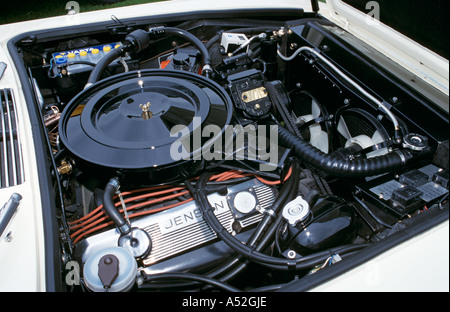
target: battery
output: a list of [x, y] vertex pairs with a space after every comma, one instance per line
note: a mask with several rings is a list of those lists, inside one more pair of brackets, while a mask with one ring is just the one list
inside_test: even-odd
[[114, 50], [122, 47], [122, 45], [119, 41], [115, 43], [105, 44], [88, 47], [84, 48], [65, 51], [57, 52], [52, 54], [52, 62], [57, 65], [54, 68], [54, 74], [59, 74], [58, 68], [67, 67], [67, 71], [71, 74], [76, 74], [82, 72], [89, 71], [107, 54]]

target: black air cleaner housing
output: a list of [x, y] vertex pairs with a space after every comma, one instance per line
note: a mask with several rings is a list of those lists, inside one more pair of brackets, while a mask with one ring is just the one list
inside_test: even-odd
[[[202, 76], [182, 71], [156, 70], [141, 70], [122, 74], [102, 80], [81, 92], [70, 102], [62, 114], [59, 125], [61, 142], [74, 158], [79, 169], [98, 178], [106, 179], [114, 175], [118, 175], [122, 185], [143, 185], [174, 181], [192, 175], [200, 168], [202, 161], [193, 157], [200, 151], [193, 148], [193, 134], [201, 135], [203, 127], [207, 125], [216, 125], [223, 131], [232, 119], [232, 105], [231, 100], [223, 88], [214, 82]], [[171, 131], [175, 125], [181, 125], [186, 127], [183, 137], [189, 156], [179, 160], [170, 156], [173, 143], [181, 140], [181, 135], [171, 135]], [[205, 142], [212, 143], [215, 139], [201, 138], [202, 147]]]

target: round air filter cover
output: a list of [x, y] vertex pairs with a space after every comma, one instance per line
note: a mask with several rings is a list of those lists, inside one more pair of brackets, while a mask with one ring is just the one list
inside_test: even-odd
[[[182, 71], [156, 70], [143, 70], [117, 75], [103, 80], [84, 90], [73, 99], [62, 113], [59, 126], [61, 142], [73, 155], [81, 167], [89, 166], [88, 170], [98, 174], [99, 170], [121, 175], [128, 181], [132, 181], [139, 175], [138, 184], [144, 184], [177, 179], [184, 170], [164, 171], [198, 160], [194, 155], [199, 155], [200, 150], [194, 150], [194, 133], [198, 136], [195, 140], [200, 140], [202, 146], [206, 141], [212, 144], [220, 135], [213, 138], [201, 136], [202, 128], [208, 125], [216, 125], [222, 132], [232, 119], [232, 103], [224, 89], [214, 82], [202, 76]], [[189, 157], [185, 154], [182, 159], [172, 157], [173, 143], [183, 141], [184, 152], [188, 151]], [[184, 128], [182, 135], [173, 130]], [[185, 169], [190, 166], [181, 166]]]

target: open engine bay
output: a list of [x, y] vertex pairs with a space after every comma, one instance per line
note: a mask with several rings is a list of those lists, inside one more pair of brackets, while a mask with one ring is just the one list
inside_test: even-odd
[[16, 46], [27, 70], [48, 140], [49, 162], [55, 191], [61, 253], [64, 263], [75, 261], [81, 265], [81, 281], [73, 289], [91, 291], [144, 291], [225, 290], [260, 291], [283, 290], [294, 281], [310, 280], [325, 269], [332, 275], [333, 267], [355, 258], [366, 249], [377, 245], [381, 250], [386, 240], [421, 220], [431, 220], [448, 208], [448, 114], [439, 108], [439, 97], [421, 81], [413, 81], [401, 68], [362, 42], [320, 16], [300, 11], [274, 12], [270, 15], [255, 12], [244, 17], [231, 16], [172, 17], [165, 20], [113, 20], [109, 23], [74, 29], [62, 29], [29, 36], [17, 42]]

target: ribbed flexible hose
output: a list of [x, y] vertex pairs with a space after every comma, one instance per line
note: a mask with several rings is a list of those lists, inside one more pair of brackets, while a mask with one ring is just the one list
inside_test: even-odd
[[361, 177], [377, 175], [397, 170], [404, 166], [412, 156], [408, 151], [402, 150], [397, 150], [385, 155], [372, 158], [356, 159], [353, 160], [343, 159], [331, 154], [326, 154], [315, 147], [289, 132], [286, 128], [279, 127], [279, 142], [287, 147], [292, 146], [297, 156], [303, 161], [331, 175], [343, 177]]

